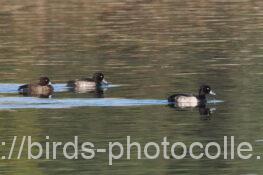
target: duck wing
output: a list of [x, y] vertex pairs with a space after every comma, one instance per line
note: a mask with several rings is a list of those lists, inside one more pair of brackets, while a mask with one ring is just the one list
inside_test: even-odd
[[91, 78], [83, 78], [81, 79], [71, 80], [67, 82], [67, 86], [70, 87], [75, 87], [77, 82], [82, 81], [87, 82], [91, 82], [95, 81]]
[[94, 81], [94, 79], [92, 78], [84, 78], [80, 80], [84, 81]]
[[177, 93], [179, 94], [175, 94], [168, 97], [168, 101], [171, 102], [175, 102], [177, 98], [182, 97], [193, 97], [195, 96], [191, 94]]

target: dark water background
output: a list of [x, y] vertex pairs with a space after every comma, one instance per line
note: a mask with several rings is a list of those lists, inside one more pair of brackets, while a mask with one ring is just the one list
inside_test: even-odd
[[[227, 1], [211, 0], [206, 1], [152, 0], [119, 1], [115, 0], [72, 0], [68, 1], [50, 0], [23, 1], [15, 0], [0, 0], [0, 84], [0, 90], [7, 83], [20, 84], [35, 80], [44, 75], [50, 77], [53, 83], [64, 83], [68, 80], [92, 75], [96, 71], [103, 71], [108, 81], [121, 86], [108, 89], [104, 94], [105, 98], [146, 100], [144, 99], [165, 100], [168, 95], [177, 92], [196, 92], [200, 84], [209, 84], [217, 93], [216, 99], [223, 100], [223, 104], [211, 105], [216, 109], [208, 120], [201, 117], [197, 109], [178, 111], [164, 104], [135, 106], [89, 106], [55, 109], [39, 109], [28, 107], [21, 109], [0, 109], [0, 139], [10, 145], [14, 135], [20, 136], [31, 135], [35, 141], [44, 142], [46, 134], [54, 141], [72, 141], [74, 136], [78, 135], [82, 141], [91, 141], [101, 148], [105, 148], [110, 140], [124, 142], [127, 135], [142, 143], [153, 141], [160, 142], [166, 135], [171, 142], [182, 141], [187, 144], [197, 141], [204, 143], [211, 141], [222, 143], [224, 136], [235, 136], [237, 141], [248, 141], [254, 145], [254, 154], [263, 154], [263, 107], [262, 81], [263, 75], [263, 2], [259, 0], [231, 0]], [[222, 158], [215, 160], [193, 160], [188, 157], [182, 160], [123, 160], [115, 161], [113, 166], [108, 166], [107, 156], [99, 153], [94, 160], [66, 160], [61, 157], [56, 160], [0, 160], [0, 174], [3, 174], [127, 174], [263, 174], [262, 160], [254, 158], [247, 160], [226, 160]], [[52, 98], [61, 100], [75, 98], [87, 100], [95, 94], [76, 94], [69, 92], [57, 92]], [[1, 94], [0, 106], [4, 104], [7, 98], [11, 97], [21, 101], [29, 101], [5, 89]], [[8, 148], [1, 146], [0, 156], [7, 154]]]

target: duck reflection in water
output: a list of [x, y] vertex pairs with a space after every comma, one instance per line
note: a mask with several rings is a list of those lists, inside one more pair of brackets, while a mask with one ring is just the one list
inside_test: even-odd
[[201, 120], [210, 120], [212, 116], [212, 115], [216, 109], [215, 107], [209, 107], [205, 104], [200, 105], [195, 107], [185, 107], [184, 105], [184, 107], [177, 105], [174, 103], [168, 103], [169, 107], [173, 108], [177, 111], [191, 111], [197, 109], [198, 109], [199, 115], [200, 113]]

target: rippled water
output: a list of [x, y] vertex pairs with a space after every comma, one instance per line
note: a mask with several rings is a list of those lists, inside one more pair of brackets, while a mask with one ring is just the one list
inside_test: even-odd
[[[206, 1], [152, 0], [120, 1], [114, 0], [86, 1], [82, 0], [60, 1], [39, 0], [33, 1], [1, 0], [0, 5], [0, 118], [0, 140], [6, 142], [6, 146], [0, 146], [0, 157], [7, 154], [14, 135], [20, 137], [31, 135], [35, 141], [44, 142], [47, 135], [54, 141], [72, 141], [76, 134], [81, 140], [94, 142], [98, 148], [106, 148], [109, 141], [119, 141], [125, 143], [126, 136], [130, 135], [134, 141], [144, 143], [152, 141], [160, 142], [165, 135], [173, 142], [182, 141], [187, 144], [197, 141], [204, 143], [211, 141], [222, 143], [224, 136], [235, 136], [236, 142], [249, 141], [254, 147], [254, 153], [261, 155], [263, 151], [263, 123], [262, 110], [263, 98], [262, 92], [263, 82], [262, 60], [263, 54], [263, 1], [236, 0], [224, 1], [210, 0]], [[95, 160], [65, 160], [59, 155], [57, 160], [26, 160], [26, 152], [21, 160], [0, 160], [0, 174], [207, 174], [262, 174], [262, 161], [255, 158], [248, 160], [226, 160], [222, 158], [215, 160], [195, 160], [188, 158], [181, 160], [165, 160], [161, 158], [156, 160], [116, 160], [113, 166], [108, 166], [107, 154], [97, 154]], [[209, 84], [217, 94], [215, 99], [211, 98], [208, 108], [214, 110], [208, 118], [201, 115], [200, 109], [188, 109], [178, 110], [167, 105], [166, 98], [174, 92], [196, 93], [200, 84]], [[106, 88], [102, 98], [97, 98], [95, 93], [73, 93], [64, 88], [65, 82], [72, 79], [91, 76], [96, 71], [103, 71], [107, 80], [117, 86]], [[23, 97], [15, 92], [20, 84], [36, 80], [43, 75], [48, 76], [55, 85], [56, 92], [51, 99], [42, 99], [34, 97]], [[219, 104], [217, 100], [225, 102]]]

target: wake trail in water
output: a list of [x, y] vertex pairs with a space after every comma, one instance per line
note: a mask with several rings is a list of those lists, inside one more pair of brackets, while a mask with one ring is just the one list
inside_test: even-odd
[[[114, 98], [65, 98], [61, 99], [51, 98], [24, 97], [21, 96], [17, 97], [6, 97], [2, 96], [4, 97], [0, 97], [0, 109], [26, 109], [30, 108], [45, 109], [65, 108], [82, 107], [119, 107], [140, 106], [163, 105], [168, 105], [168, 100], [152, 99], [136, 99]], [[17, 90], [21, 84], [0, 84], [0, 93], [18, 93]], [[65, 92], [70, 89], [64, 84], [53, 84], [54, 90], [56, 92]], [[211, 104], [216, 104], [224, 101], [219, 100], [210, 100], [206, 103]], [[114, 87], [118, 87], [122, 85], [115, 85], [111, 84], [106, 86], [109, 88]]]
[[168, 104], [166, 100], [144, 99], [129, 99], [113, 98], [95, 99], [91, 98], [87, 99], [83, 98], [61, 99], [44, 99], [32, 97], [3, 97], [1, 98], [0, 99], [0, 109], [11, 109], [32, 108], [62, 108], [83, 107], [87, 106], [92, 107], [116, 107], [135, 106], [156, 105], [163, 105]]
[[[136, 99], [114, 98], [76, 98], [54, 99], [47, 99], [32, 97], [1, 97], [0, 100], [0, 109], [22, 109], [35, 108], [42, 109], [47, 108], [51, 109], [62, 108], [85, 107], [126, 107], [139, 106], [168, 105], [168, 101], [166, 100], [154, 99]], [[212, 101], [207, 103], [217, 104], [215, 103], [220, 103], [223, 101], [218, 100], [214, 100]]]
[[[18, 88], [23, 84], [12, 84], [8, 83], [6, 84], [0, 84], [0, 93], [18, 93]], [[64, 92], [69, 91], [69, 88], [65, 85], [67, 84], [55, 84], [51, 85], [54, 87], [54, 92]], [[121, 85], [110, 84], [104, 87], [101, 87], [106, 89], [109, 88], [120, 87]]]

